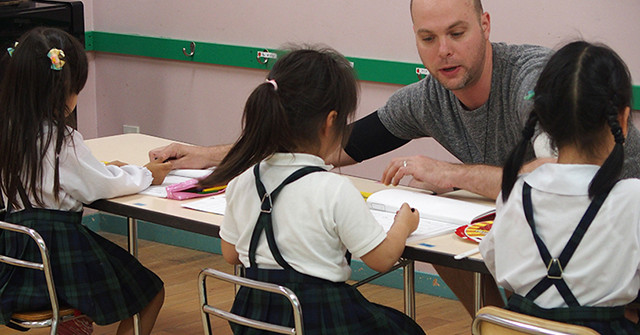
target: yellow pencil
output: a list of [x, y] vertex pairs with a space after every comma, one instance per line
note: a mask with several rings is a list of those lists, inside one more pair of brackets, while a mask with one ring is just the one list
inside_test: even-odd
[[205, 189], [204, 189], [200, 192], [205, 193], [215, 192], [223, 189], [226, 188], [227, 185], [221, 185], [223, 186], [218, 186]]

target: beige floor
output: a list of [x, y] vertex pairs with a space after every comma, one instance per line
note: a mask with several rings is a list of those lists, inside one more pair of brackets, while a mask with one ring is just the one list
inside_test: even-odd
[[[202, 322], [199, 312], [197, 278], [201, 268], [210, 267], [232, 272], [232, 267], [224, 262], [222, 256], [148, 241], [140, 241], [139, 257], [144, 264], [159, 275], [165, 283], [166, 293], [165, 301], [152, 334], [203, 334]], [[446, 335], [469, 334], [471, 321], [461, 304], [456, 301], [420, 294], [416, 294], [416, 320], [429, 335]], [[403, 306], [402, 290], [368, 284], [361, 287], [361, 291], [369, 300], [399, 309]], [[208, 286], [212, 288], [210, 301], [216, 301], [217, 306], [230, 306], [233, 298], [231, 286], [222, 283]], [[213, 319], [214, 335], [224, 335], [231, 333], [227, 323], [219, 319]], [[17, 332], [0, 325], [0, 335], [17, 334], [25, 334], [29, 335], [48, 334], [44, 329], [32, 330], [26, 333]], [[100, 335], [115, 334], [117, 324], [102, 327], [96, 326], [93, 334]], [[113, 234], [103, 234], [108, 238], [122, 246], [125, 242], [125, 237]]]

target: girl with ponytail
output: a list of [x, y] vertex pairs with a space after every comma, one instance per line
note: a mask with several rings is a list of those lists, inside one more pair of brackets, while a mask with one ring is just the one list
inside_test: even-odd
[[[605, 46], [579, 41], [566, 45], [553, 55], [541, 73], [535, 88], [533, 109], [522, 133], [522, 139], [504, 164], [501, 196], [497, 200], [497, 215], [491, 230], [479, 246], [485, 262], [498, 284], [513, 292], [506, 306], [511, 310], [553, 320], [588, 326], [603, 334], [638, 334], [638, 327], [625, 317], [625, 306], [637, 297], [640, 283], [640, 179], [620, 179], [624, 158], [624, 147], [631, 102], [631, 79], [626, 65], [614, 51]], [[548, 135], [558, 154], [557, 163], [546, 163], [528, 174], [518, 175], [524, 155], [537, 127]]]
[[[393, 227], [386, 233], [373, 217], [360, 194], [347, 178], [327, 171], [333, 168], [324, 162], [347, 138], [347, 125], [354, 113], [357, 103], [357, 83], [351, 66], [345, 58], [332, 49], [306, 49], [293, 50], [278, 60], [265, 81], [257, 86], [246, 101], [243, 117], [243, 129], [240, 137], [213, 173], [201, 182], [202, 188], [228, 183], [226, 194], [227, 205], [220, 231], [222, 254], [229, 263], [245, 265], [247, 278], [283, 285], [294, 291], [302, 304], [305, 334], [425, 334], [415, 322], [399, 311], [369, 302], [353, 287], [345, 283], [351, 273], [347, 251], [359, 258], [375, 270], [386, 271], [399, 259], [409, 234], [416, 229], [419, 218], [418, 213], [406, 204], [398, 211]], [[289, 303], [270, 293], [242, 287], [237, 294], [232, 311], [243, 316], [293, 327], [292, 311]], [[252, 329], [231, 323], [234, 334], [251, 334]]]

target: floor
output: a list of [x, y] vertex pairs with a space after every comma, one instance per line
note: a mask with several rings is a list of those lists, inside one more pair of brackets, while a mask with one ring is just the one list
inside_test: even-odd
[[[158, 274], [165, 283], [166, 295], [164, 304], [152, 333], [160, 335], [171, 334], [203, 334], [202, 320], [199, 311], [197, 278], [200, 270], [206, 267], [211, 267], [231, 273], [234, 269], [223, 260], [222, 256], [194, 250], [141, 240], [139, 244], [139, 257], [143, 264]], [[429, 335], [446, 335], [469, 334], [472, 320], [458, 301], [436, 297], [424, 294], [416, 294], [416, 320]], [[401, 290], [370, 284], [360, 286], [360, 290], [369, 300], [399, 309], [403, 309], [403, 295]], [[232, 304], [233, 290], [229, 283], [210, 283], [209, 287], [210, 301], [215, 301], [217, 307], [227, 308]], [[220, 335], [232, 334], [228, 325], [224, 320], [213, 318], [213, 334]], [[105, 326], [95, 326], [94, 334], [99, 335], [116, 334], [117, 324]], [[125, 237], [115, 234], [103, 233], [104, 236], [122, 246], [126, 245]], [[0, 335], [17, 334], [25, 334], [0, 325]], [[29, 335], [49, 334], [45, 329], [35, 329], [25, 333]]]

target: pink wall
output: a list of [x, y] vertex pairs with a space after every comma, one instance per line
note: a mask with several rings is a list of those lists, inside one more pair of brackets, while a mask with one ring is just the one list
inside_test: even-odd
[[[133, 1], [117, 0], [101, 1], [85, 0], [87, 30], [91, 30], [270, 48], [277, 48], [288, 42], [326, 43], [349, 56], [411, 62], [420, 62], [415, 49], [408, 6], [409, 1], [367, 0], [353, 0], [296, 1], [276, 0], [259, 2], [246, 0], [230, 1], [217, 0], [201, 1], [145, 0]], [[242, 107], [250, 91], [265, 78], [266, 71], [96, 53], [92, 57], [89, 83], [80, 98], [79, 128], [87, 138], [121, 133], [123, 124], [139, 126], [143, 133], [204, 145], [233, 142], [239, 133]], [[640, 77], [639, 39], [636, 35], [640, 30], [640, 6], [636, 0], [597, 1], [593, 0], [520, 0], [484, 0], [484, 8], [492, 15], [492, 41], [539, 44], [552, 47], [578, 37], [605, 42], [617, 50], [628, 63], [637, 84]], [[343, 172], [378, 179], [390, 157], [422, 153], [448, 160], [454, 159], [431, 139], [413, 142], [396, 152], [353, 167], [343, 168]], [[364, 116], [382, 105], [399, 86], [367, 82], [362, 82], [362, 98], [357, 117]]]
[[[119, 0], [100, 1], [84, 0], [87, 31], [91, 30], [270, 48], [277, 48], [288, 42], [326, 43], [348, 56], [419, 63], [414, 43], [407, 0], [360, 0], [286, 1], [210, 0], [206, 1], [142, 0], [133, 1]], [[265, 71], [97, 53], [90, 55], [92, 61], [88, 83], [79, 100], [79, 128], [86, 138], [119, 134], [124, 124], [139, 126], [142, 133], [203, 145], [233, 142], [239, 133], [242, 108], [250, 90], [265, 79]], [[616, 49], [628, 63], [636, 84], [640, 83], [640, 42], [637, 35], [640, 30], [640, 6], [637, 0], [602, 1], [598, 0], [483, 0], [484, 8], [492, 15], [492, 41], [538, 44], [553, 47], [577, 37], [602, 41]], [[390, 159], [397, 156], [423, 154], [446, 160], [455, 160], [432, 139], [421, 139], [388, 154], [355, 166], [342, 168], [341, 172], [377, 179]], [[362, 96], [357, 117], [362, 117], [384, 104], [386, 100], [400, 86], [367, 82], [361, 82]], [[418, 270], [432, 272], [427, 264], [419, 264]], [[640, 126], [640, 114], [635, 119]]]

